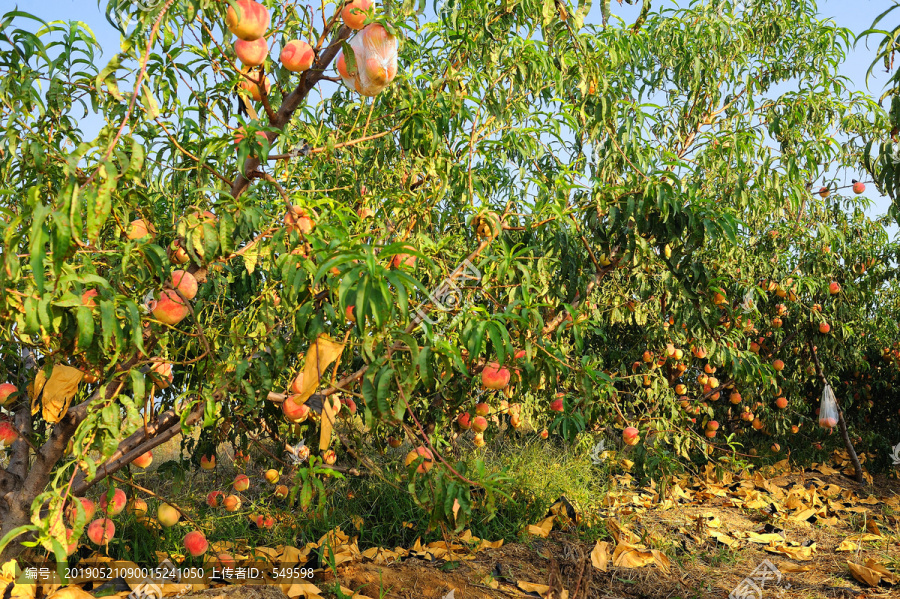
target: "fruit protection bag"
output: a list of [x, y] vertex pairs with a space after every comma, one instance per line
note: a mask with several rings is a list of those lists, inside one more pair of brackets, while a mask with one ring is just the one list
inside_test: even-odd
[[348, 43], [354, 51], [356, 66], [356, 73], [350, 73], [343, 51], [337, 61], [337, 67], [344, 84], [365, 96], [376, 96], [388, 86], [396, 76], [399, 44], [397, 38], [389, 33], [381, 24], [374, 23], [367, 26]]
[[836, 402], [835, 397], [830, 385], [826, 384], [823, 393], [820, 403], [818, 421], [820, 427], [831, 429], [837, 425], [839, 417], [838, 408]]

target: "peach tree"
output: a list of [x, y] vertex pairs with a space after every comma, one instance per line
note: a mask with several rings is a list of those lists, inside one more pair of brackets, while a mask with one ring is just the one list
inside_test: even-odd
[[[67, 525], [79, 536], [88, 521], [76, 498], [179, 434], [200, 427], [197, 463], [222, 439], [267, 439], [294, 452], [292, 499], [305, 509], [325, 493], [334, 447], [357, 468], [378, 470], [366, 450], [405, 439], [413, 449], [405, 463], [411, 491], [437, 522], [461, 531], [475, 506], [492, 506], [505, 481], [460, 458], [462, 447], [543, 428], [570, 439], [587, 428], [616, 433], [627, 426], [641, 456], [667, 450], [693, 460], [712, 438], [696, 430], [718, 413], [712, 398], [735, 390], [760, 397], [780, 386], [770, 360], [788, 348], [810, 347], [860, 365], [864, 332], [881, 341], [883, 321], [865, 318], [889, 273], [875, 264], [865, 277], [849, 277], [845, 260], [871, 260], [884, 237], [845, 203], [811, 196], [807, 183], [861, 165], [858, 136], [869, 134], [877, 107], [836, 76], [850, 33], [817, 18], [813, 2], [698, 3], [689, 9], [644, 11], [630, 24], [585, 1], [448, 2], [427, 16], [416, 2], [327, 2], [319, 9], [293, 2], [164, 1], [153, 6], [110, 0], [106, 15], [121, 30], [121, 48], [108, 64], [98, 65], [99, 44], [81, 23], [45, 23], [18, 11], [4, 16], [0, 44], [0, 169], [4, 180], [0, 320], [2, 334], [3, 432], [9, 455], [0, 474], [0, 534], [3, 559], [33, 542], [64, 556]], [[845, 319], [829, 338], [816, 337], [813, 301]], [[779, 288], [792, 298], [790, 323], [767, 336]], [[847, 294], [825, 305], [830, 280], [842, 281]], [[697, 380], [715, 366], [719, 386]], [[300, 440], [309, 440], [312, 455], [297, 456]], [[800, 375], [782, 391], [799, 394]]]

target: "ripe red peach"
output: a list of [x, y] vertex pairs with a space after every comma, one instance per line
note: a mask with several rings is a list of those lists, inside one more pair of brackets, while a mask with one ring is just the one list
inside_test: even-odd
[[126, 494], [120, 489], [116, 489], [115, 488], [111, 502], [108, 498], [107, 493], [102, 494], [99, 501], [100, 508], [109, 515], [114, 516], [120, 514], [125, 508], [127, 501]]
[[0, 385], [0, 406], [4, 407], [12, 401], [12, 395], [17, 393], [17, 387], [10, 383], [4, 383]]
[[173, 290], [166, 289], [162, 292], [159, 300], [155, 302], [152, 311], [153, 316], [159, 321], [169, 325], [175, 325], [189, 315], [189, 309], [184, 300]]
[[261, 4], [253, 0], [236, 0], [236, 7], [229, 6], [226, 15], [226, 25], [231, 33], [242, 40], [250, 41], [263, 37], [270, 23], [270, 15], [267, 9]]
[[240, 498], [234, 495], [228, 495], [225, 499], [223, 504], [227, 512], [234, 512], [241, 508], [241, 502]]
[[280, 55], [280, 60], [282, 64], [288, 71], [295, 72], [301, 72], [310, 69], [314, 61], [315, 57], [314, 50], [307, 42], [299, 40], [291, 40], [285, 44]]
[[510, 377], [510, 373], [509, 369], [502, 367], [496, 362], [491, 362], [485, 366], [482, 372], [482, 387], [485, 389], [497, 390], [502, 389], [509, 384]]
[[174, 270], [169, 285], [188, 301], [194, 299], [198, 291], [198, 283], [193, 274], [183, 270]]
[[94, 520], [88, 527], [87, 533], [89, 538], [95, 545], [105, 545], [115, 536], [115, 526], [112, 520], [105, 518]]
[[209, 544], [202, 532], [196, 531], [190, 531], [184, 538], [184, 545], [189, 554], [194, 557], [198, 557], [204, 554], [209, 549]]
[[129, 240], [138, 240], [148, 236], [151, 236], [156, 233], [154, 225], [148, 223], [143, 219], [136, 219], [130, 223], [126, 235]]
[[207, 496], [206, 501], [207, 505], [214, 508], [218, 507], [223, 504], [224, 498], [224, 494], [220, 491], [211, 491]]
[[250, 483], [249, 477], [244, 474], [240, 474], [235, 477], [233, 482], [233, 486], [234, 490], [240, 492], [245, 491], [249, 489]]
[[245, 67], [254, 67], [262, 65], [268, 56], [269, 51], [267, 41], [263, 36], [254, 40], [238, 40], [234, 45], [235, 52]]
[[344, 7], [341, 13], [344, 24], [351, 29], [356, 30], [362, 29], [366, 18], [366, 12], [372, 7], [372, 0], [353, 0]]
[[216, 466], [216, 455], [211, 455], [209, 456], [202, 456], [200, 460], [200, 465], [201, 469], [206, 470], [213, 470]]
[[147, 451], [146, 453], [142, 454], [133, 460], [132, 464], [142, 469], [146, 468], [151, 464], [153, 460], [153, 456], [152, 451]]
[[410, 451], [405, 459], [405, 465], [408, 466], [418, 459], [420, 456], [424, 458], [423, 462], [417, 467], [416, 472], [421, 473], [425, 473], [432, 468], [434, 461], [433, 453], [427, 448], [421, 446], [411, 451]]

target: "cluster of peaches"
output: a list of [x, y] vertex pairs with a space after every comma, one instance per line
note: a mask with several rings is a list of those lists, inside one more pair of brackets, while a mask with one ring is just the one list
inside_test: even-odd
[[[350, 45], [354, 52], [354, 67], [350, 66], [342, 52], [338, 59], [337, 69], [346, 86], [365, 96], [375, 96], [392, 82], [397, 73], [398, 39], [378, 23], [365, 24], [372, 5], [372, 0], [351, 0], [342, 8], [341, 15], [344, 25], [361, 33], [351, 40]], [[239, 39], [234, 45], [235, 52], [244, 67], [242, 71], [245, 77], [240, 86], [243, 91], [256, 101], [261, 101], [263, 94], [268, 94], [271, 87], [271, 81], [262, 73], [256, 79], [250, 74], [251, 70], [263, 65], [269, 54], [269, 46], [265, 34], [270, 24], [270, 15], [266, 7], [254, 0], [237, 0], [236, 6], [229, 6], [226, 16], [226, 27]], [[316, 57], [316, 52], [308, 42], [295, 39], [285, 43], [279, 57], [282, 66], [290, 72], [303, 72], [311, 69]]]

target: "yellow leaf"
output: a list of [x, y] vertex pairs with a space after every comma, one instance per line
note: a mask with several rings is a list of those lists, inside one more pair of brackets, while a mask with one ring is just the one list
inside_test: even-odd
[[321, 379], [329, 365], [339, 358], [345, 345], [333, 341], [326, 335], [322, 333], [307, 351], [304, 368], [302, 372], [302, 387], [299, 397], [294, 398], [296, 403], [304, 403], [317, 389]]
[[49, 380], [45, 377], [43, 369], [36, 374], [32, 402], [32, 414], [36, 414], [38, 410], [39, 400], [42, 407], [42, 418], [49, 423], [58, 423], [66, 413], [74, 396], [77, 392], [78, 385], [85, 374], [81, 370], [67, 366], [58, 364], [53, 366]]
[[48, 599], [94, 599], [93, 595], [86, 592], [80, 588], [70, 586], [58, 590], [48, 597]]
[[795, 564], [790, 562], [784, 562], [778, 565], [778, 569], [783, 573], [796, 573], [807, 572], [812, 570], [812, 566]]
[[595, 546], [590, 555], [591, 560], [593, 567], [605, 572], [608, 568], [608, 563], [610, 555], [609, 550], [609, 543], [597, 541]]
[[536, 584], [522, 581], [518, 581], [517, 584], [519, 588], [523, 591], [528, 592], [535, 592], [542, 595], [550, 590], [549, 586], [541, 584]]
[[849, 540], [844, 539], [840, 544], [835, 550], [837, 552], [855, 552], [859, 548], [857, 544]]
[[895, 574], [888, 570], [881, 564], [869, 558], [866, 563], [866, 567], [880, 574], [883, 581], [892, 584], [897, 584], [900, 580], [900, 575]]
[[853, 577], [858, 581], [873, 587], [878, 585], [881, 579], [880, 573], [864, 566], [848, 561], [848, 566]]
[[650, 565], [655, 562], [655, 556], [650, 552], [643, 548], [626, 543], [619, 543], [614, 550], [613, 559], [613, 566], [631, 568], [638, 568]]
[[536, 525], [529, 525], [526, 530], [531, 534], [544, 538], [548, 536], [553, 527], [553, 523], [555, 519], [555, 516], [549, 516]]

